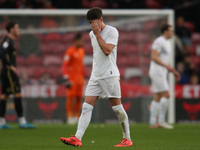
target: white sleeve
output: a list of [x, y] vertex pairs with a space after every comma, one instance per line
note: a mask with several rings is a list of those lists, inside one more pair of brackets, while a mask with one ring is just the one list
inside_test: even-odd
[[111, 30], [105, 42], [108, 44], [110, 44], [117, 45], [118, 41], [119, 34], [117, 30], [117, 29], [114, 28], [112, 31]]
[[160, 41], [154, 41], [151, 48], [153, 50], [155, 50], [159, 52], [162, 50], [162, 42]]

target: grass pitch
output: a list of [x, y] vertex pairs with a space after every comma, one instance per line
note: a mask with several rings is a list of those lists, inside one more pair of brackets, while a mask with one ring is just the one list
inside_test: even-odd
[[72, 150], [76, 149], [85, 150], [119, 150], [123, 149], [138, 150], [200, 150], [200, 125], [195, 124], [181, 125], [175, 125], [175, 128], [173, 130], [159, 129], [148, 129], [148, 124], [132, 124], [130, 125], [132, 141], [133, 141], [133, 146], [124, 148], [115, 148], [114, 145], [119, 143], [122, 139], [122, 137], [120, 125], [116, 124], [90, 124], [83, 138], [83, 143], [82, 147], [77, 147], [69, 146], [64, 144], [60, 141], [60, 137], [68, 137], [72, 134], [75, 134], [76, 129], [76, 125], [72, 126], [63, 124], [61, 125], [36, 125], [38, 129], [19, 129], [16, 123], [10, 125], [16, 128], [12, 130], [0, 130], [0, 150]]

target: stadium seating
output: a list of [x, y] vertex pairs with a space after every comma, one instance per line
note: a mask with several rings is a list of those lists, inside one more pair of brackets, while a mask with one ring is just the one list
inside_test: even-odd
[[27, 67], [32, 66], [42, 66], [42, 59], [38, 56], [34, 55], [30, 55], [26, 58], [25, 63]]
[[[158, 22], [150, 21], [145, 23], [142, 27], [143, 34], [137, 34], [142, 31], [133, 29], [129, 31], [125, 31], [119, 30], [119, 37], [117, 63], [120, 72], [121, 78], [121, 83], [128, 83], [136, 85], [141, 83], [142, 78], [138, 76], [132, 76], [125, 78], [127, 75], [127, 69], [134, 67], [141, 71], [143, 77], [148, 75], [150, 60], [149, 55], [150, 57], [150, 48], [153, 42], [148, 42], [150, 37], [149, 31], [153, 29], [157, 26]], [[52, 33], [50, 34], [35, 34], [40, 40], [40, 47], [41, 57], [33, 55], [28, 56], [26, 59], [19, 55], [17, 57], [18, 68], [19, 73], [25, 70], [29, 73], [30, 78], [34, 79], [38, 79], [45, 73], [49, 73], [52, 79], [57, 80], [62, 76], [61, 64], [62, 65], [63, 56], [66, 50], [71, 46], [76, 33], [67, 33], [63, 34], [57, 33]], [[89, 79], [92, 69], [91, 60], [93, 52], [92, 47], [90, 41], [89, 32], [83, 32], [84, 45], [83, 47], [85, 51], [86, 57], [89, 58], [88, 61], [85, 61], [85, 69], [87, 73], [87, 79]], [[189, 51], [192, 55], [192, 62], [196, 64], [196, 66], [200, 65], [200, 60], [198, 56], [196, 56], [196, 48], [200, 41], [200, 34], [193, 32], [191, 40], [192, 44]], [[185, 24], [191, 31], [195, 31], [195, 27], [189, 22]]]

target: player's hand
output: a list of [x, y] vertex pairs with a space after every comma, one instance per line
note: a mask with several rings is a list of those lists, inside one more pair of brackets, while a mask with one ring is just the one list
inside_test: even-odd
[[174, 72], [174, 68], [169, 65], [166, 66], [166, 67], [169, 72]]
[[92, 28], [93, 32], [95, 35], [99, 35], [101, 31], [101, 24], [100, 20], [93, 20], [92, 24]]
[[65, 87], [70, 89], [72, 85], [72, 81], [71, 83], [67, 78], [63, 78], [63, 83], [65, 86]]
[[12, 64], [11, 66], [7, 66], [7, 68], [8, 68], [14, 72], [16, 75], [17, 73], [17, 71], [16, 66], [15, 68]]
[[179, 73], [176, 71], [174, 71], [174, 76], [175, 74], [176, 81], [180, 81], [181, 77]]

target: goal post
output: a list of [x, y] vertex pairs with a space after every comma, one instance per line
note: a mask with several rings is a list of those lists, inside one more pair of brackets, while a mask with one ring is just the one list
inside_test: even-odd
[[[150, 50], [148, 45], [152, 42], [152, 39], [159, 35], [159, 29], [161, 24], [166, 23], [170, 24], [174, 27], [174, 10], [149, 10], [143, 9], [139, 10], [123, 9], [118, 10], [112, 9], [103, 9], [103, 14], [105, 18], [105, 23], [111, 25], [115, 26], [120, 32], [119, 36], [118, 55], [119, 57], [118, 64], [123, 75], [124, 83], [135, 84], [139, 86], [143, 84], [148, 85], [150, 84], [145, 80], [148, 75], [149, 59]], [[53, 56], [57, 56], [61, 59], [66, 49], [72, 41], [74, 33], [81, 32], [88, 34], [91, 29], [90, 25], [87, 23], [86, 16], [88, 9], [72, 9], [62, 10], [54, 9], [56, 10], [33, 9], [19, 9], [15, 10], [5, 9], [0, 9], [0, 17], [2, 18], [5, 16], [9, 17], [5, 21], [12, 20], [19, 22], [24, 25], [21, 30], [22, 35], [30, 34], [38, 36], [42, 59], [49, 55]], [[174, 77], [171, 73], [169, 75], [170, 95], [168, 117], [168, 123], [175, 123], [175, 112]], [[85, 64], [89, 66], [86, 69], [89, 75], [91, 70], [91, 64], [87, 64], [91, 62], [91, 44], [90, 46], [88, 35], [85, 35], [84, 38], [86, 38], [85, 48], [87, 49], [86, 54], [87, 61], [85, 61]], [[43, 37], [50, 33], [56, 33], [60, 34], [62, 42], [56, 41], [48, 41]], [[44, 17], [52, 17], [51, 20], [53, 20], [57, 23], [48, 28], [48, 23], [43, 26], [40, 24]], [[172, 66], [174, 66], [174, 38], [171, 41], [171, 46], [172, 52], [170, 61]], [[51, 51], [54, 43], [60, 47], [57, 53]], [[40, 77], [36, 75], [35, 76], [34, 72], [29, 71], [32, 79], [36, 80]], [[6, 31], [0, 26], [0, 35], [5, 35]], [[28, 29], [28, 25], [33, 25], [35, 28]], [[49, 49], [44, 48], [49, 44], [52, 45]], [[19, 68], [26, 68], [26, 65], [22, 64]], [[71, 33], [70, 36], [65, 36], [66, 33]], [[136, 97], [142, 96], [144, 95], [136, 94]], [[55, 72], [53, 72], [54, 79], [56, 77]], [[46, 66], [44, 63], [44, 67], [48, 66], [48, 63]], [[33, 69], [37, 68], [33, 65]], [[140, 68], [139, 73], [137, 68]], [[129, 75], [132, 73], [131, 78]], [[65, 38], [68, 41], [64, 41]], [[134, 54], [138, 54], [135, 57]], [[141, 56], [141, 59], [137, 58]], [[37, 69], [34, 71], [38, 71]]]

